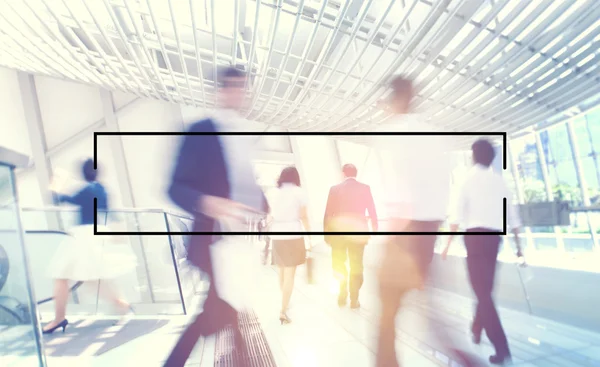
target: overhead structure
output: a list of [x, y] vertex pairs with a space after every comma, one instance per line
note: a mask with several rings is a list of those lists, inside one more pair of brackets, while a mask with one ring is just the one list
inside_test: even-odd
[[390, 94], [386, 82], [392, 75], [401, 74], [414, 78], [418, 90], [417, 111], [446, 131], [505, 131], [511, 134], [579, 106], [600, 92], [599, 46], [600, 38], [600, 0], [544, 0], [526, 1], [504, 0], [100, 0], [0, 0], [0, 65], [32, 73], [68, 79], [156, 99], [209, 108], [214, 107], [218, 68], [232, 64], [250, 73], [246, 115], [250, 119], [292, 130], [307, 131], [370, 131], [390, 117], [379, 102]]

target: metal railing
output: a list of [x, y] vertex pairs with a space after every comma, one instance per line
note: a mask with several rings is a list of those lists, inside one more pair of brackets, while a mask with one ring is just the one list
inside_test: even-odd
[[[132, 246], [138, 259], [136, 273], [119, 279], [119, 286], [124, 289], [125, 295], [140, 314], [187, 314], [189, 305], [198, 297], [202, 297], [207, 285], [204, 277], [193, 267], [189, 266], [186, 259], [188, 235], [176, 234], [161, 236], [126, 235], [127, 245]], [[598, 266], [591, 254], [590, 236], [580, 235], [565, 236], [570, 247], [583, 251], [572, 251], [569, 256], [565, 256], [564, 252], [556, 251], [556, 240], [553, 234], [533, 234], [533, 247], [524, 246], [527, 260], [532, 265], [549, 269], [568, 269], [593, 273], [593, 268]], [[192, 228], [193, 219], [188, 215], [156, 208], [121, 208], [110, 211], [120, 217], [121, 223], [130, 232], [142, 231], [187, 232]], [[70, 208], [44, 207], [46, 208], [22, 208], [22, 217], [25, 231], [59, 231], [64, 230], [77, 223], [78, 211]], [[42, 300], [51, 296], [51, 286], [43, 268], [47, 259], [58, 244], [46, 239], [31, 237], [25, 241], [30, 253], [30, 257], [37, 266], [33, 271], [37, 300]], [[109, 308], [101, 303], [97, 297], [87, 300], [77, 291], [71, 302], [74, 312], [83, 314], [110, 313]], [[263, 234], [257, 230], [261, 216], [255, 216], [247, 221], [248, 238], [254, 242]], [[511, 262], [512, 251], [508, 248], [500, 254], [500, 261]], [[460, 258], [464, 256], [462, 246], [456, 244], [450, 254]], [[52, 228], [51, 216], [58, 220], [53, 223], [60, 223], [64, 228]], [[52, 304], [41, 305], [42, 312], [50, 312]], [[109, 216], [107, 212], [98, 222], [106, 224]], [[0, 208], [0, 234], [2, 229], [2, 217], [4, 211]], [[36, 257], [46, 259], [45, 261], [35, 261]], [[103, 285], [97, 283], [96, 290]]]

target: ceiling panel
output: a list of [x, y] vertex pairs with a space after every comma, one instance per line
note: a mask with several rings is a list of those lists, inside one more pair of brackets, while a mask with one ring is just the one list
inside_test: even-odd
[[417, 86], [416, 111], [443, 129], [453, 131], [505, 131], [512, 134], [572, 108], [600, 93], [600, 74], [598, 54], [600, 36], [600, 2], [596, 0], [532, 1], [495, 0], [170, 0], [0, 0], [0, 65], [28, 72], [97, 85], [111, 90], [203, 108], [213, 108], [215, 104], [215, 78], [219, 67], [233, 65], [251, 73], [245, 115], [250, 119], [292, 130], [330, 131], [369, 131], [390, 118], [379, 102], [390, 94], [386, 83], [392, 75], [403, 74], [413, 78]]

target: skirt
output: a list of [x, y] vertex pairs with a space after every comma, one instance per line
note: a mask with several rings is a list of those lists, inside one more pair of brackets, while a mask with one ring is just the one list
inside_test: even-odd
[[[129, 243], [113, 243], [110, 237], [94, 235], [93, 225], [81, 225], [71, 229], [70, 234], [59, 246], [50, 263], [48, 271], [50, 277], [54, 279], [66, 279], [74, 281], [85, 281], [117, 278], [135, 270], [137, 263], [137, 258]], [[107, 229], [98, 227], [99, 232]]]
[[306, 259], [306, 250], [304, 238], [297, 238], [299, 239], [279, 240], [273, 240], [273, 254], [276, 265], [284, 267], [291, 267], [300, 265], [304, 263]]

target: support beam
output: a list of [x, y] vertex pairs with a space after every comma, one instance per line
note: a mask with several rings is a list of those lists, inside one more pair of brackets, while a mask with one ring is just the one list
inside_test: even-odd
[[[96, 131], [100, 130], [106, 126], [104, 117], [99, 120], [77, 132], [68, 138], [56, 145], [52, 148], [47, 150], [45, 154], [47, 159], [50, 159], [75, 143]], [[115, 111], [116, 117], [130, 109], [141, 99], [138, 97]], [[32, 171], [36, 168], [34, 163], [28, 167], [17, 172], [17, 178], [20, 173]]]
[[[588, 186], [583, 172], [576, 135], [573, 126], [573, 120], [569, 120], [566, 125], [573, 159], [574, 168], [575, 168], [582, 196], [584, 207], [590, 207], [591, 203], [588, 190]], [[591, 233], [591, 237], [594, 243], [593, 250], [600, 250], [599, 246], [598, 235], [594, 226], [594, 223], [591, 217], [592, 213], [584, 213]]]
[[[126, 158], [121, 137], [115, 136], [110, 137], [111, 150], [113, 155], [113, 163], [115, 168], [123, 206], [132, 208], [135, 207], [135, 201], [127, 167]], [[137, 273], [142, 302], [155, 302], [150, 274], [148, 267], [147, 257], [144, 249], [142, 237], [138, 236], [130, 236], [129, 239], [136, 256], [141, 260], [142, 266], [137, 267]], [[106, 126], [109, 131], [120, 131], [113, 100], [111, 92], [101, 89], [100, 94]], [[137, 214], [134, 214], [133, 222], [135, 226], [139, 227], [140, 222]], [[125, 219], [123, 223], [129, 223]]]
[[[507, 146], [504, 148], [508, 150], [507, 151], [508, 160], [511, 168], [512, 178], [515, 182], [517, 199], [520, 204], [525, 204], [525, 198], [524, 189], [518, 173], [518, 168], [515, 160], [510, 148], [510, 144], [507, 140]], [[536, 250], [535, 244], [532, 237], [532, 233], [529, 227], [524, 228], [525, 235], [525, 239], [527, 244], [527, 248], [532, 250]]]
[[[548, 176], [548, 172], [547, 161], [543, 149], [541, 141], [539, 132], [534, 132], [535, 139], [538, 156], [541, 168], [548, 201], [552, 201], [554, 200], [552, 188]], [[554, 229], [558, 250], [564, 252], [565, 250], [562, 232], [559, 227], [555, 226]]]
[[[49, 190], [52, 173], [52, 168], [49, 160], [46, 156], [47, 145], [39, 102], [35, 83], [35, 79], [33, 75], [22, 72], [18, 72], [18, 80], [23, 108], [29, 136], [32, 151], [33, 159], [37, 168], [35, 171], [41, 194], [43, 206], [54, 206], [55, 204], [52, 192]], [[46, 216], [48, 228], [50, 229], [63, 230], [62, 224], [58, 213], [47, 212]]]
[[346, 37], [345, 33], [350, 32], [353, 26], [354, 21], [358, 15], [363, 5], [364, 0], [350, 0], [351, 4], [348, 7], [347, 12], [345, 18], [349, 22], [342, 22], [340, 26], [340, 30], [335, 36], [330, 49], [328, 53], [324, 57], [326, 63], [334, 54], [338, 49], [339, 44], [344, 37]]
[[[318, 231], [322, 230], [324, 212], [328, 193], [331, 186], [341, 182], [341, 169], [336, 147], [333, 140], [322, 137], [290, 136], [291, 145], [297, 168], [301, 177], [302, 185], [308, 195], [308, 210], [310, 223], [313, 231]], [[308, 140], [314, 138], [314, 144]], [[310, 151], [318, 149], [318, 153]], [[326, 144], [323, 143], [325, 139]]]
[[[119, 187], [124, 207], [135, 207], [135, 203], [129, 177], [129, 173], [127, 167], [125, 154], [121, 137], [109, 139], [111, 144], [112, 151], [114, 158], [114, 162], [117, 173]], [[120, 130], [115, 110], [111, 92], [103, 89], [99, 91], [102, 104], [105, 124], [109, 131], [119, 132]]]
[[295, 157], [293, 153], [286, 153], [271, 151], [258, 151], [255, 160], [258, 161], [274, 162], [286, 164], [292, 164], [296, 161]]
[[330, 146], [332, 154], [332, 158], [334, 162], [338, 169], [337, 172], [337, 176], [340, 182], [343, 178], [342, 169], [342, 163], [343, 165], [339, 151], [338, 140], [336, 139], [329, 139], [330, 141]]

